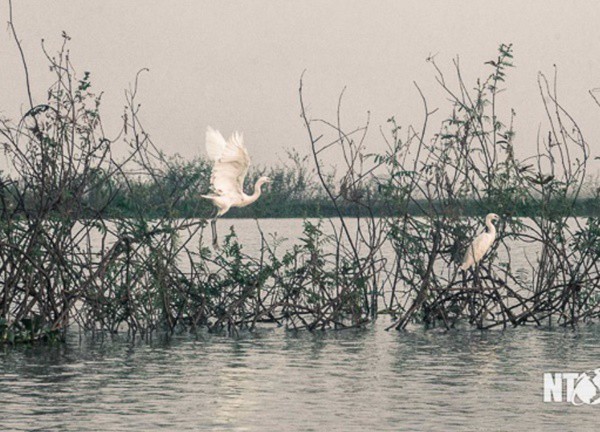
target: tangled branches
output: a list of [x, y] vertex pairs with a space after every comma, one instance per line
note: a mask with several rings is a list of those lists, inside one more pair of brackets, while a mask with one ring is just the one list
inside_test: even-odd
[[[55, 79], [43, 104], [32, 105], [17, 123], [0, 118], [0, 140], [11, 166], [0, 182], [0, 341], [11, 342], [60, 337], [74, 323], [86, 331], [128, 332], [145, 336], [157, 331], [204, 328], [233, 332], [269, 323], [297, 330], [335, 329], [361, 326], [386, 313], [393, 318], [390, 328], [404, 329], [411, 321], [451, 328], [464, 323], [481, 328], [547, 324], [573, 325], [597, 319], [600, 312], [600, 222], [598, 217], [574, 218], [577, 203], [582, 198], [590, 152], [579, 126], [556, 99], [556, 84], [541, 74], [537, 80], [547, 116], [547, 134], [539, 134], [536, 154], [520, 160], [515, 154], [514, 112], [504, 124], [497, 114], [498, 96], [512, 62], [512, 46], [502, 45], [487, 78], [469, 90], [455, 61], [458, 88], [452, 88], [439, 67], [432, 61], [438, 83], [451, 102], [451, 113], [436, 134], [429, 134], [431, 111], [420, 88], [425, 117], [421, 128], [408, 128], [405, 137], [395, 119], [390, 119], [384, 154], [367, 154], [368, 116], [364, 126], [347, 131], [342, 123], [340, 95], [335, 122], [312, 118], [305, 107], [302, 80], [299, 89], [301, 115], [307, 132], [315, 175], [335, 217], [317, 222], [304, 221], [303, 233], [292, 247], [282, 251], [282, 239], [266, 237], [258, 227], [261, 239], [257, 252], [247, 253], [232, 229], [219, 254], [203, 246], [205, 219], [177, 218], [182, 201], [187, 209], [200, 205], [196, 191], [206, 189], [209, 172], [166, 157], [154, 144], [142, 125], [137, 97], [140, 72], [127, 96], [122, 128], [114, 139], [106, 136], [100, 115], [101, 95], [93, 93], [90, 73], [78, 77], [70, 61], [67, 34], [56, 56], [43, 49]], [[470, 240], [481, 228], [475, 216], [493, 212], [503, 215], [496, 244], [475, 271], [461, 272], [456, 268]], [[308, 174], [301, 169], [296, 177], [286, 177], [302, 188]], [[331, 174], [323, 160], [342, 161], [339, 172]], [[126, 206], [127, 216], [115, 215], [114, 209]], [[140, 198], [116, 205], [123, 196]], [[528, 208], [533, 218], [518, 217]]]
[[[560, 325], [571, 325], [597, 317], [599, 310], [598, 295], [599, 281], [598, 256], [600, 241], [597, 216], [584, 219], [575, 217], [576, 204], [581, 198], [590, 156], [588, 146], [578, 125], [557, 100], [556, 81], [551, 85], [542, 73], [538, 78], [540, 93], [547, 115], [549, 132], [546, 139], [540, 135], [536, 154], [519, 161], [515, 154], [514, 111], [506, 124], [497, 115], [498, 96], [512, 62], [512, 45], [501, 45], [497, 58], [488, 62], [492, 72], [472, 90], [463, 82], [458, 60], [454, 64], [459, 88], [451, 88], [443, 72], [431, 58], [438, 83], [451, 102], [451, 114], [443, 123], [441, 129], [430, 137], [428, 129], [432, 112], [418, 86], [424, 109], [424, 120], [421, 129], [409, 128], [405, 137], [401, 136], [401, 127], [391, 118], [387, 153], [371, 155], [361, 152], [366, 128], [356, 129], [363, 135], [358, 144], [347, 137], [355, 133], [339, 132], [335, 144], [353, 157], [345, 159], [348, 172], [343, 175], [338, 194], [329, 193], [332, 200], [352, 200], [343, 193], [368, 175], [388, 211], [385, 218], [371, 220], [371, 238], [359, 237], [369, 252], [362, 256], [376, 265], [376, 252], [388, 248], [394, 252], [385, 254], [385, 266], [379, 269], [380, 283], [375, 285], [386, 305], [385, 311], [396, 318], [390, 328], [402, 329], [413, 321], [450, 328], [463, 321], [481, 328], [557, 321]], [[470, 241], [481, 227], [469, 216], [501, 213], [503, 220], [498, 240], [482, 264], [472, 272], [459, 272], [457, 267]], [[315, 163], [320, 164], [317, 155], [325, 149], [331, 150], [332, 143], [316, 149], [319, 138], [310, 133]], [[519, 256], [514, 252], [524, 245], [536, 255]], [[355, 201], [368, 208], [370, 194], [364, 193], [365, 198]], [[529, 209], [533, 217], [521, 218], [524, 209]], [[309, 131], [314, 124], [307, 122]]]

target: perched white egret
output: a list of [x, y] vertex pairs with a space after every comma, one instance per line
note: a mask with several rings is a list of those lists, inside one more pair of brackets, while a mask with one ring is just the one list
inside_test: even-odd
[[466, 270], [472, 267], [474, 268], [485, 255], [492, 245], [496, 237], [496, 229], [492, 222], [501, 219], [497, 214], [491, 213], [486, 216], [485, 222], [487, 229], [487, 231], [480, 234], [473, 240], [466, 252], [461, 267], [460, 265], [461, 270]]
[[206, 133], [206, 148], [209, 158], [214, 161], [211, 177], [211, 186], [214, 193], [202, 197], [211, 200], [217, 209], [211, 221], [213, 240], [213, 246], [218, 247], [216, 224], [217, 218], [225, 214], [232, 207], [244, 207], [250, 205], [260, 197], [262, 184], [271, 182], [268, 177], [260, 177], [257, 181], [252, 195], [245, 194], [243, 190], [244, 180], [251, 162], [241, 134], [235, 131], [227, 142], [220, 132], [208, 127]]

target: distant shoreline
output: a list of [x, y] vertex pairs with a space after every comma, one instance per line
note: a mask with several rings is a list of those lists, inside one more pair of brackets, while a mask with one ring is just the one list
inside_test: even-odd
[[[393, 207], [386, 203], [374, 202], [369, 209], [350, 204], [339, 205], [339, 211], [324, 199], [311, 201], [274, 202], [265, 197], [267, 202], [248, 207], [233, 209], [222, 218], [231, 219], [268, 219], [338, 217], [340, 214], [345, 217], [396, 217], [406, 214], [415, 216], [431, 214], [444, 214], [450, 217], [479, 217], [493, 211], [497, 211], [505, 216], [516, 217], [535, 217], [546, 216], [565, 217], [569, 216], [582, 217], [600, 217], [600, 201], [594, 198], [579, 199], [573, 206], [567, 202], [558, 202], [541, 210], [537, 202], [525, 203], [515, 203], [514, 207], [505, 211], [499, 210], [491, 203], [482, 205], [472, 201], [454, 203], [452, 206], [445, 206], [440, 203], [434, 203], [432, 207], [424, 201], [411, 202], [405, 207]], [[181, 207], [175, 206], [167, 216], [159, 211], [148, 211], [150, 207], [142, 205], [123, 208], [110, 206], [104, 211], [111, 217], [134, 217], [140, 215], [141, 209], [145, 209], [144, 215], [150, 217], [197, 218], [211, 218], [212, 207], [201, 200]], [[140, 207], [140, 212], [136, 211], [134, 207]]]

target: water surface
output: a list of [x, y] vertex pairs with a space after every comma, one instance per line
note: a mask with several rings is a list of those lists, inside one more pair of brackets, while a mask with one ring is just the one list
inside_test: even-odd
[[22, 346], [0, 350], [0, 387], [3, 393], [0, 408], [0, 430], [117, 430], [140, 431], [159, 429], [172, 430], [224, 430], [247, 431], [300, 430], [447, 430], [467, 428], [473, 430], [597, 430], [598, 406], [578, 407], [565, 403], [542, 403], [542, 373], [552, 371], [586, 371], [600, 366], [599, 327], [586, 327], [577, 331], [528, 328], [484, 332], [468, 330], [428, 331], [415, 327], [406, 332], [384, 331], [384, 320], [366, 329], [311, 334], [286, 332], [282, 329], [268, 328], [235, 337], [205, 334], [178, 336], [170, 340], [128, 341], [125, 337], [94, 339], [72, 333], [65, 345]]

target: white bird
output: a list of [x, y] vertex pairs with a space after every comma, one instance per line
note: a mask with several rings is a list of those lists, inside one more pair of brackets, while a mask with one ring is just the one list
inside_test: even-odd
[[493, 244], [496, 237], [496, 229], [492, 222], [500, 219], [499, 215], [491, 213], [486, 216], [485, 222], [487, 229], [487, 231], [480, 234], [473, 240], [466, 252], [461, 266], [460, 267], [461, 270], [466, 270], [473, 267], [474, 268], [485, 255]]
[[262, 184], [271, 182], [268, 177], [260, 177], [257, 181], [252, 195], [245, 194], [243, 190], [244, 180], [251, 162], [241, 134], [235, 131], [227, 142], [219, 131], [207, 126], [206, 137], [206, 148], [209, 158], [214, 161], [210, 182], [214, 194], [200, 195], [204, 198], [211, 200], [217, 210], [211, 221], [213, 240], [213, 246], [218, 247], [216, 224], [217, 218], [225, 214], [232, 207], [244, 207], [250, 205], [260, 197]]

